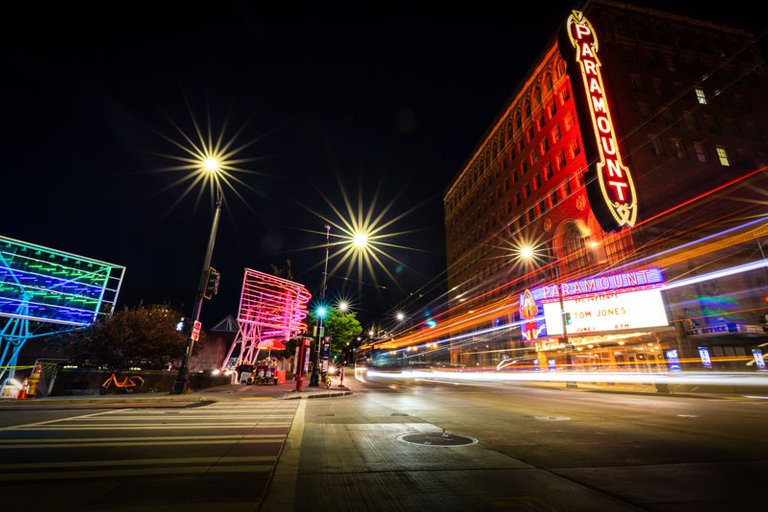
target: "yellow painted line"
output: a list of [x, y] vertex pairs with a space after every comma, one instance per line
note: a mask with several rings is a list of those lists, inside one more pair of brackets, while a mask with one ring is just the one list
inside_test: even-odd
[[[86, 444], [92, 442], [100, 442], [108, 439], [111, 443], [129, 441], [189, 441], [222, 440], [257, 439], [271, 437], [284, 437], [284, 434], [252, 434], [240, 435], [236, 434], [234, 435], [187, 436], [175, 436], [119, 437], [109, 437], [111, 438], [100, 437], [69, 439], [67, 441]], [[17, 443], [32, 443], [36, 444], [45, 443], [54, 443], [61, 442], [63, 439], [0, 439], [0, 445], [4, 443], [16, 444]]]
[[79, 471], [19, 473], [0, 475], [0, 482], [15, 481], [44, 480], [77, 479], [87, 479], [144, 476], [191, 474], [230, 473], [254, 473], [269, 472], [274, 465], [243, 465], [241, 466], [178, 466], [163, 468], [155, 468]]
[[195, 464], [227, 464], [257, 462], [273, 462], [278, 458], [275, 456], [252, 456], [250, 457], [192, 457], [170, 458], [134, 459], [114, 460], [70, 461], [65, 462], [31, 463], [0, 464], [0, 470], [30, 469], [48, 469], [78, 467], [134, 466], [146, 465]]

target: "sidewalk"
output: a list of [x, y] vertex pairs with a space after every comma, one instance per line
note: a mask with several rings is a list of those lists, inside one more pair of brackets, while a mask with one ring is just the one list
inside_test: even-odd
[[64, 396], [33, 398], [22, 400], [4, 399], [0, 401], [0, 411], [19, 410], [70, 409], [72, 408], [97, 409], [115, 408], [192, 407], [220, 401], [255, 400], [279, 400], [325, 398], [343, 396], [352, 394], [349, 388], [339, 385], [338, 378], [332, 378], [333, 386], [329, 389], [318, 387], [306, 387], [300, 392], [295, 392], [296, 384], [293, 380], [282, 384], [247, 385], [231, 384], [198, 390], [182, 395], [173, 395], [169, 393], [123, 394]]

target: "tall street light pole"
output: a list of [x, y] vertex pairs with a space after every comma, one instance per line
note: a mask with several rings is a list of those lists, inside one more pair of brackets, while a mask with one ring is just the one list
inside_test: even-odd
[[199, 283], [194, 303], [193, 312], [194, 324], [187, 341], [185, 352], [176, 378], [172, 385], [171, 394], [182, 394], [188, 391], [189, 385], [189, 364], [195, 341], [193, 337], [198, 325], [212, 257], [223, 200], [221, 189], [215, 174], [219, 169], [219, 164], [215, 159], [209, 158], [202, 162], [203, 168], [214, 175], [213, 180], [216, 185], [216, 196], [215, 209]]
[[315, 387], [319, 386], [319, 376], [320, 374], [319, 367], [321, 363], [320, 359], [323, 333], [323, 321], [325, 314], [325, 307], [324, 303], [327, 284], [327, 277], [329, 253], [329, 245], [330, 225], [325, 225], [326, 233], [326, 246], [324, 268], [320, 300], [321, 304], [322, 312], [318, 310], [316, 313], [318, 319], [317, 324], [317, 337], [316, 360], [310, 380], [309, 387]]

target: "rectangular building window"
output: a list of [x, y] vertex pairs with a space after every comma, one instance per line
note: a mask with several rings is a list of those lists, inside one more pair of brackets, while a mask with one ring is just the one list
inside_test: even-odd
[[716, 150], [720, 165], [723, 166], [730, 166], [730, 164], [726, 148], [722, 146], [718, 146], [717, 145]]
[[631, 74], [630, 77], [632, 89], [636, 92], [643, 92], [645, 88], [644, 86], [644, 82], [641, 76], [636, 74]]
[[670, 55], [666, 55], [665, 58], [666, 65], [668, 70], [669, 71], [673, 73], [677, 71], [677, 67], [676, 62], [674, 57]]
[[565, 181], [565, 196], [568, 197], [572, 192], [572, 186], [570, 178]]
[[664, 152], [662, 143], [659, 137], [654, 135], [651, 135], [650, 145], [651, 153], [656, 156], [663, 156]]
[[706, 152], [704, 147], [702, 143], [694, 143], [694, 147], [696, 155], [696, 157], [699, 162], [706, 163], [708, 160]]
[[544, 170], [545, 180], [548, 180], [552, 178], [554, 173], [553, 174], [553, 169], [551, 161], [544, 166]]
[[546, 154], [546, 153], [549, 149], [549, 139], [545, 137], [542, 141], [540, 145], [542, 155]]
[[531, 183], [526, 183], [525, 186], [525, 197], [527, 198], [531, 196], [532, 192], [531, 187]]
[[719, 125], [715, 117], [711, 115], [704, 115], [705, 124], [707, 128], [710, 133], [719, 133], [720, 129]]
[[532, 151], [531, 154], [532, 165], [534, 165], [534, 166], [538, 163], [539, 157], [539, 155], [537, 151]]
[[542, 184], [541, 174], [537, 173], [534, 179], [535, 187], [537, 190], [541, 188]]
[[535, 136], [534, 126], [532, 122], [529, 126], [528, 133], [528, 140], [532, 142]]
[[561, 99], [563, 104], [565, 104], [570, 98], [570, 89], [567, 85], [563, 91], [561, 95]]
[[681, 140], [682, 139], [676, 138], [672, 138], [671, 141], [673, 149], [678, 160], [679, 159], [684, 159], [687, 157], [684, 145]]
[[562, 169], [567, 164], [565, 154], [563, 150], [561, 150], [558, 155], [557, 158], [558, 169]]
[[557, 111], [556, 101], [553, 100], [550, 104], [548, 109], [549, 111], [550, 118], [554, 117]]
[[690, 112], [683, 112], [683, 118], [685, 122], [686, 128], [690, 130], [697, 131], [698, 129], [698, 125], [694, 114]]
[[667, 126], [673, 126], [675, 123], [675, 117], [673, 112], [671, 108], [667, 108], [662, 111], [662, 118]]
[[550, 203], [553, 208], [557, 203], [557, 194], [556, 190], [553, 190], [549, 195]]
[[542, 111], [538, 119], [538, 128], [541, 129], [543, 128], [546, 122], [544, 111], [543, 113]]
[[554, 143], [557, 143], [561, 138], [561, 133], [560, 129], [559, 124], [556, 124], [553, 129], [552, 131], [552, 135]]
[[707, 98], [704, 90], [700, 88], [695, 88], [695, 92], [697, 101], [700, 104], [707, 104]]
[[520, 191], [515, 194], [515, 206], [517, 207], [521, 205], [522, 203], [522, 199]]
[[573, 126], [573, 121], [572, 112], [568, 112], [566, 116], [564, 118], [564, 127], [566, 131], [570, 131]]
[[570, 145], [570, 151], [573, 158], [577, 157], [581, 152], [581, 148], [578, 140], [573, 140]]

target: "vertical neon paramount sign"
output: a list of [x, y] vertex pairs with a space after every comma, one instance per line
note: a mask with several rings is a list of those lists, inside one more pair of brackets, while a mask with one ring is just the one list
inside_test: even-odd
[[[566, 58], [568, 65], [580, 123], [584, 137], [586, 155], [596, 176], [587, 176], [587, 190], [591, 205], [597, 219], [604, 231], [618, 231], [625, 227], [631, 227], [635, 224], [637, 216], [637, 200], [632, 178], [629, 169], [623, 164], [606, 96], [601, 73], [601, 64], [597, 56], [598, 50], [598, 41], [593, 27], [580, 11], [573, 11], [567, 20], [566, 29], [571, 49], [575, 49], [575, 58]], [[590, 143], [586, 134], [590, 125], [594, 136], [594, 141]], [[561, 54], [574, 53], [565, 51], [565, 46], [561, 44]], [[576, 79], [577, 74], [581, 76], [582, 80]]]

